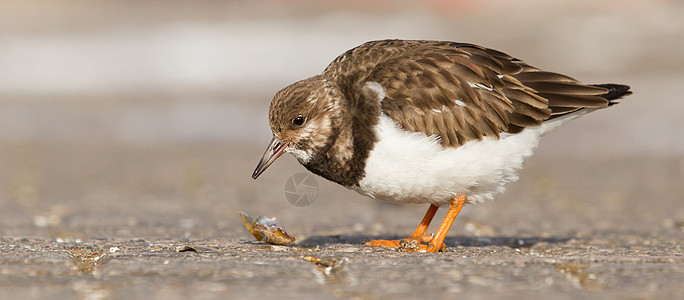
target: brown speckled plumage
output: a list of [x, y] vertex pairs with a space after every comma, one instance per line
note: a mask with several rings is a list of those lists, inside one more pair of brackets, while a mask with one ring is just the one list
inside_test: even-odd
[[[437, 41], [383, 40], [367, 42], [340, 55], [321, 74], [292, 84], [276, 94], [271, 104], [269, 116], [274, 137], [287, 143], [286, 152], [293, 153], [307, 169], [330, 180], [349, 187], [354, 186], [363, 178], [366, 160], [376, 140], [373, 128], [379, 121], [381, 115], [387, 116], [404, 130], [438, 136], [444, 148], [456, 148], [468, 142], [488, 137], [496, 139], [503, 133], [515, 134], [527, 127], [536, 126], [548, 120], [587, 108], [599, 108], [611, 105], [612, 101], [629, 93], [629, 86], [613, 84], [588, 85], [564, 75], [540, 70], [504, 53], [472, 44]], [[293, 121], [299, 115], [306, 121], [301, 127], [293, 125]], [[378, 84], [381, 91], [367, 88], [368, 83]], [[262, 171], [257, 168], [254, 178]]]
[[[366, 81], [378, 82], [385, 90], [386, 96], [382, 103], [382, 112], [407, 130], [440, 136], [443, 146], [457, 147], [468, 141], [480, 139], [484, 136], [496, 138], [503, 132], [516, 133], [526, 127], [539, 125], [545, 120], [582, 109], [608, 106], [610, 101], [627, 93], [628, 87], [620, 85], [587, 85], [564, 75], [540, 70], [504, 53], [472, 44], [436, 41], [383, 40], [368, 42], [348, 51], [334, 60], [321, 75], [336, 82], [346, 95], [357, 95]], [[605, 96], [617, 90], [610, 98]]]

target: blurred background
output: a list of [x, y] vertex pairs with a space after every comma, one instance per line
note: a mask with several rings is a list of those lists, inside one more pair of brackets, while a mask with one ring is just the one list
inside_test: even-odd
[[622, 83], [631, 85], [634, 93], [616, 107], [589, 115], [549, 134], [523, 172], [521, 181], [508, 186], [509, 191], [494, 202], [466, 208], [452, 235], [556, 235], [595, 230], [650, 230], [684, 225], [684, 105], [680, 91], [684, 83], [684, 2], [672, 0], [571, 0], [349, 1], [196, 1], [162, 0], [138, 1], [26, 0], [0, 2], [0, 235], [75, 240], [102, 238], [248, 238], [237, 216], [237, 211], [274, 216], [295, 234], [408, 234], [420, 219], [426, 207], [388, 204], [365, 198], [318, 178], [320, 190], [316, 203], [301, 209], [287, 203], [282, 190], [288, 177], [305, 170], [290, 156], [283, 157], [255, 182], [249, 177], [271, 137], [266, 114], [273, 94], [290, 83], [319, 73], [339, 54], [368, 40], [391, 38], [449, 40], [474, 43], [501, 50], [536, 66], [566, 74], [588, 83]]

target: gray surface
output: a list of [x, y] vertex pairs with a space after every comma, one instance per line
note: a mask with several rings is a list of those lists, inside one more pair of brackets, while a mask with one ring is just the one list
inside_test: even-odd
[[[510, 14], [507, 9], [486, 5], [452, 7], [438, 1], [423, 6], [409, 3], [386, 12], [381, 3], [370, 7], [350, 2], [343, 11], [308, 3], [284, 7], [268, 2], [183, 4], [81, 4], [70, 2], [58, 7], [43, 1], [25, 1], [23, 5], [2, 4], [0, 33], [10, 47], [0, 47], [0, 115], [0, 299], [48, 298], [53, 299], [160, 299], [249, 297], [399, 299], [416, 297], [486, 299], [680, 298], [684, 291], [684, 206], [684, 127], [680, 124], [684, 109], [679, 90], [683, 79], [680, 38], [684, 31], [680, 3], [663, 1], [647, 6], [611, 7], [610, 2], [570, 1], [551, 6], [530, 0]], [[428, 207], [385, 203], [364, 197], [318, 178], [320, 189], [316, 203], [303, 209], [291, 206], [282, 194], [287, 178], [305, 170], [290, 156], [283, 157], [256, 181], [249, 177], [269, 139], [265, 113], [272, 94], [287, 83], [318, 71], [341, 51], [363, 41], [383, 37], [443, 38], [480, 43], [507, 51], [541, 67], [562, 71], [586, 81], [628, 83], [636, 92], [619, 106], [579, 119], [547, 135], [517, 181], [494, 202], [465, 207], [447, 237], [445, 254], [406, 253], [362, 247], [363, 240], [374, 238], [402, 238], [411, 233]], [[256, 242], [242, 226], [237, 211], [277, 217], [279, 223], [299, 240], [294, 246], [271, 246]], [[254, 62], [257, 71], [242, 69], [235, 55]], [[173, 64], [155, 65], [153, 57], [172, 57]], [[429, 232], [433, 233], [444, 214], [441, 210]], [[196, 247], [200, 252], [177, 252], [184, 246]]]
[[[6, 186], [14, 183], [14, 197], [2, 197], [3, 237], [0, 241], [0, 298], [72, 296], [126, 298], [238, 297], [305, 296], [384, 298], [451, 294], [486, 299], [494, 295], [513, 298], [545, 297], [572, 298], [626, 297], [647, 298], [675, 298], [681, 294], [684, 277], [682, 189], [682, 158], [616, 158], [593, 160], [574, 157], [566, 159], [538, 157], [529, 161], [520, 182], [511, 185], [508, 193], [487, 205], [466, 207], [447, 238], [447, 252], [435, 254], [412, 254], [362, 247], [363, 240], [374, 238], [400, 238], [410, 234], [426, 207], [409, 205], [402, 206], [372, 201], [320, 180], [321, 192], [318, 201], [308, 208], [295, 208], [285, 201], [282, 191], [289, 168], [300, 168], [290, 157], [257, 183], [248, 178], [254, 163], [244, 157], [258, 157], [258, 150], [245, 152], [230, 147], [129, 149], [81, 145], [77, 146], [56, 146], [23, 161], [24, 171], [11, 168], [18, 177], [2, 179]], [[299, 239], [296, 246], [271, 246], [256, 242], [243, 228], [236, 211], [277, 216], [280, 224]], [[299, 256], [312, 256], [333, 261], [336, 265], [330, 271]], [[175, 251], [182, 246], [207, 247], [213, 250], [201, 253]], [[108, 255], [91, 270], [89, 263], [104, 252]], [[37, 182], [33, 192], [21, 183]], [[16, 154], [40, 150], [24, 148]], [[18, 149], [2, 149], [6, 154]]]

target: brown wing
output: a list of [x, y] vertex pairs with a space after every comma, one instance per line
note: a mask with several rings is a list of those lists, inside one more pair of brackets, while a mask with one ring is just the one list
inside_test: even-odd
[[[345, 81], [347, 86], [357, 90], [364, 82], [371, 81], [377, 82], [385, 89], [386, 97], [382, 102], [382, 111], [406, 130], [439, 136], [444, 147], [456, 147], [468, 141], [489, 137], [496, 138], [503, 132], [516, 133], [527, 127], [540, 125], [543, 121], [587, 107], [606, 107], [610, 102], [601, 96], [609, 92], [607, 88], [582, 84], [570, 77], [537, 69], [501, 52], [474, 45], [449, 42], [388, 40], [367, 43], [340, 56], [325, 71], [335, 72]], [[354, 69], [344, 65], [357, 63]]]

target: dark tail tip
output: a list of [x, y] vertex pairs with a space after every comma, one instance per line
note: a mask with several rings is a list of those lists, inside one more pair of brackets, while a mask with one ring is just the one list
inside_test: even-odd
[[597, 84], [592, 86], [604, 88], [608, 90], [608, 93], [603, 94], [599, 96], [608, 100], [614, 100], [619, 99], [632, 93], [630, 90], [630, 86], [626, 85], [618, 84]]

